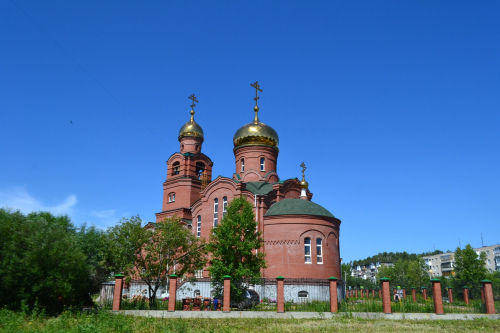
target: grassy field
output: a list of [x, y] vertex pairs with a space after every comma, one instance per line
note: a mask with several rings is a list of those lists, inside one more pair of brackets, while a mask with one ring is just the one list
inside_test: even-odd
[[444, 321], [416, 321], [374, 320], [347, 318], [327, 319], [233, 319], [172, 319], [133, 317], [109, 313], [101, 311], [95, 314], [74, 314], [67, 312], [58, 317], [48, 318], [41, 316], [26, 316], [21, 313], [16, 313], [6, 310], [0, 310], [0, 332], [77, 332], [81, 333], [108, 332], [124, 333], [129, 332], [245, 332], [333, 332], [337, 331], [390, 332], [480, 332], [500, 332], [500, 320]]

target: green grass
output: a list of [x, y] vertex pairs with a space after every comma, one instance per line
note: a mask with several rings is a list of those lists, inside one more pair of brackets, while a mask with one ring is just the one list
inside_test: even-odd
[[346, 317], [331, 319], [209, 319], [196, 318], [184, 319], [177, 318], [173, 319], [138, 317], [127, 316], [101, 311], [94, 314], [77, 314], [66, 312], [58, 317], [28, 316], [6, 310], [0, 310], [0, 332], [76, 332], [80, 333], [93, 332], [114, 332], [118, 333], [137, 332], [261, 332], [334, 332], [338, 331], [357, 332], [363, 331], [374, 332], [398, 332], [402, 331], [421, 332], [500, 332], [500, 320], [442, 321], [380, 320], [357, 319]]

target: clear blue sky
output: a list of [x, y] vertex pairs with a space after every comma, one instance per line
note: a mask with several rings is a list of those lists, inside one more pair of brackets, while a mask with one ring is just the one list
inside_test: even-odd
[[340, 237], [341, 255], [346, 261], [364, 258], [380, 252], [454, 250], [459, 242], [481, 247], [481, 232], [486, 246], [500, 242], [500, 19], [500, 1], [71, 1], [42, 1], [2, 0], [0, 6], [0, 205], [23, 211], [42, 210], [68, 214], [77, 226], [84, 222], [105, 228], [122, 218], [138, 214], [145, 221], [153, 221], [162, 204], [162, 184], [166, 176], [166, 159], [179, 149], [178, 130], [189, 118], [189, 95], [195, 93], [199, 101], [195, 118], [205, 131], [204, 151], [214, 162], [214, 175], [231, 176], [235, 169], [231, 142], [235, 130], [253, 119], [254, 92], [249, 84], [258, 80], [263, 90], [259, 103], [261, 121], [272, 126], [280, 135], [279, 175], [283, 179], [301, 176], [300, 162], [307, 163], [306, 177], [314, 200], [342, 220]]

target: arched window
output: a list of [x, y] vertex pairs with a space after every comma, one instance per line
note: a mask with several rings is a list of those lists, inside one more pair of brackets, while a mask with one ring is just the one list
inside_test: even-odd
[[201, 295], [200, 290], [196, 289], [198, 290], [194, 290], [194, 297], [197, 297]]
[[174, 162], [172, 166], [172, 175], [176, 175], [179, 174], [180, 170], [180, 162], [178, 161], [176, 162]]
[[262, 157], [260, 159], [260, 171], [265, 171], [265, 159], [266, 158]]
[[213, 226], [214, 228], [217, 227], [218, 219], [218, 198], [215, 198], [214, 201], [214, 211]]
[[198, 178], [199, 179], [200, 179], [202, 174], [204, 171], [205, 167], [204, 163], [200, 162], [197, 162], [196, 165], [196, 174]]
[[195, 145], [195, 149], [197, 152], [199, 147], [198, 144]]
[[227, 198], [225, 195], [223, 198], [223, 218], [226, 215], [227, 211]]
[[244, 160], [242, 157], [241, 162], [241, 172], [244, 172]]
[[197, 237], [200, 237], [201, 235], [201, 217], [202, 216], [198, 215], [197, 220]]
[[175, 193], [170, 193], [168, 196], [168, 202], [171, 203], [171, 202], [175, 202]]
[[304, 243], [305, 257], [305, 263], [311, 263], [311, 238], [308, 238], [308, 237], [304, 239]]
[[308, 292], [306, 291], [299, 291], [298, 293], [298, 297], [301, 298], [308, 298]]
[[318, 264], [322, 264], [323, 262], [322, 244], [322, 240], [321, 238], [317, 238], [316, 243], [317, 261]]

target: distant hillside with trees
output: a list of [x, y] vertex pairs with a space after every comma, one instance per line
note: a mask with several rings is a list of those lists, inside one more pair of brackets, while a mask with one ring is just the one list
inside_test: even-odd
[[358, 260], [352, 262], [352, 266], [364, 265], [369, 263], [382, 262], [395, 262], [400, 260], [411, 261], [416, 260], [422, 257], [445, 253], [440, 250], [436, 250], [431, 252], [426, 252], [419, 254], [403, 252], [387, 252], [379, 253], [371, 257], [368, 257], [364, 259]]

